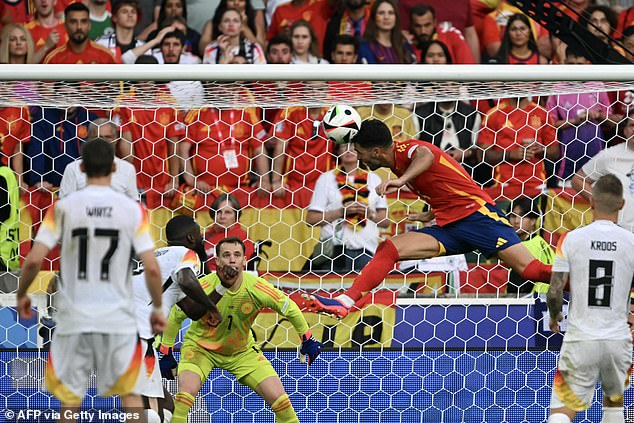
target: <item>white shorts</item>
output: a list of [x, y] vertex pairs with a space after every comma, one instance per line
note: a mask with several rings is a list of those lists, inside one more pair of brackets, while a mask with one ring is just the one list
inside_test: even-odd
[[145, 367], [146, 384], [142, 390], [141, 395], [152, 398], [163, 398], [164, 394], [158, 356], [156, 351], [152, 344], [154, 339], [147, 340], [143, 339], [141, 341], [144, 347], [143, 352]]
[[613, 400], [617, 400], [629, 386], [632, 366], [632, 342], [628, 340], [602, 341], [581, 341], [569, 342], [563, 341], [557, 370], [555, 375], [551, 400], [551, 409], [565, 407], [575, 411], [583, 411], [590, 407], [594, 394], [597, 381], [601, 382], [604, 395]]
[[47, 363], [46, 382], [46, 389], [57, 397], [64, 405], [79, 405], [84, 397], [92, 368], [97, 371], [97, 393], [101, 396], [140, 394], [146, 381], [143, 358], [143, 346], [137, 335], [90, 333], [63, 335], [55, 333], [52, 339]]

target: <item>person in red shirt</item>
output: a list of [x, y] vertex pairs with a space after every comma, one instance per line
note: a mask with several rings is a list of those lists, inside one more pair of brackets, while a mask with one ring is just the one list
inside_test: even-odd
[[225, 193], [216, 198], [211, 205], [209, 213], [214, 222], [213, 226], [205, 233], [205, 251], [207, 255], [206, 268], [209, 273], [216, 271], [217, 262], [215, 258], [215, 247], [219, 241], [225, 238], [234, 236], [242, 240], [245, 245], [245, 256], [248, 260], [252, 258], [255, 250], [254, 244], [248, 238], [247, 233], [239, 222], [239, 218], [241, 210], [241, 204], [232, 194]]
[[[269, 160], [263, 147], [266, 132], [261, 125], [261, 118], [254, 108], [242, 110], [237, 109], [221, 110], [214, 108], [204, 108], [199, 110], [192, 110], [185, 116], [184, 123], [187, 128], [185, 142], [179, 145], [179, 156], [185, 160], [185, 170], [184, 177], [187, 184], [193, 187], [206, 198], [205, 204], [209, 206], [222, 193], [232, 193], [243, 204], [247, 203], [250, 190], [249, 172], [253, 170], [259, 175], [266, 175], [269, 171]], [[251, 169], [252, 158], [255, 166]]]
[[444, 25], [438, 27], [434, 9], [424, 4], [420, 4], [413, 7], [410, 11], [410, 32], [414, 38], [414, 45], [417, 47], [415, 52], [419, 63], [424, 63], [423, 59], [420, 55], [420, 45], [424, 42], [431, 40], [437, 40], [446, 45], [450, 53], [452, 59], [452, 63], [461, 64], [474, 64], [475, 60], [461, 32], [455, 28]]
[[0, 1], [0, 24], [4, 25], [12, 23], [20, 24], [24, 24], [32, 18], [34, 13], [29, 6], [29, 0], [15, 0], [13, 1]]
[[23, 181], [24, 173], [23, 157], [24, 145], [30, 141], [31, 129], [29, 107], [5, 107], [0, 109], [0, 126], [1, 164], [12, 168], [16, 174], [18, 179], [19, 185], [24, 191], [28, 190], [28, 185]]
[[267, 41], [278, 35], [290, 35], [290, 27], [296, 21], [302, 19], [310, 23], [313, 28], [318, 39], [320, 50], [323, 48], [326, 29], [329, 19], [331, 15], [327, 0], [292, 0], [290, 3], [282, 4], [275, 9], [268, 31]]
[[537, 197], [543, 192], [546, 184], [546, 175], [544, 163], [545, 158], [554, 161], [559, 157], [559, 146], [556, 140], [556, 130], [546, 110], [525, 98], [519, 99], [505, 99], [498, 107], [491, 110], [486, 116], [479, 135], [478, 144], [484, 150], [484, 160], [495, 167], [494, 174], [495, 184], [491, 190], [507, 200], [512, 200], [520, 196]]
[[[118, 113], [121, 122], [122, 138], [126, 142], [122, 143], [122, 157], [127, 160], [132, 161], [137, 171], [137, 185], [138, 189], [145, 192], [147, 208], [152, 209], [157, 208], [163, 205], [169, 207], [170, 202], [176, 191], [180, 169], [180, 160], [176, 153], [177, 144], [184, 135], [184, 127], [179, 118], [177, 110], [166, 107], [156, 109], [136, 108], [121, 108]], [[175, 102], [164, 85], [156, 85], [152, 83], [140, 83], [128, 94], [133, 102], [135, 97], [142, 93], [154, 93], [158, 98], [162, 98], [161, 102]]]
[[307, 207], [312, 196], [312, 191], [319, 176], [334, 167], [333, 147], [323, 131], [321, 122], [328, 108], [291, 107], [280, 112], [274, 121], [276, 123], [273, 128], [271, 136], [275, 138], [274, 143], [274, 171], [272, 181], [272, 190], [275, 196], [280, 197], [284, 196], [286, 191], [291, 192], [293, 203], [298, 207]]
[[461, 254], [478, 249], [486, 256], [497, 256], [519, 274], [528, 279], [538, 281], [550, 281], [551, 267], [534, 258], [522, 243], [503, 213], [496, 206], [492, 199], [478, 186], [457, 161], [433, 144], [418, 140], [394, 142], [389, 128], [379, 120], [371, 119], [363, 122], [357, 135], [352, 139], [360, 161], [372, 170], [385, 167], [390, 169], [398, 178], [382, 182], [376, 189], [378, 195], [386, 195], [406, 186], [432, 207], [431, 211], [421, 213], [411, 218], [423, 222], [437, 221], [433, 225], [394, 236], [380, 244], [374, 256], [345, 293], [332, 299], [315, 295], [304, 295], [304, 307], [311, 311], [327, 313], [340, 317], [345, 317], [354, 304], [366, 294], [383, 282], [386, 276], [399, 260], [422, 259], [445, 255]]
[[501, 44], [495, 59], [497, 63], [512, 64], [528, 64], [532, 65], [541, 64], [547, 64], [548, 60], [540, 54], [537, 43], [532, 31], [529, 18], [523, 14], [515, 14], [508, 19], [507, 25], [502, 39]]
[[65, 21], [64, 25], [69, 38], [67, 43], [62, 46], [55, 49], [46, 56], [43, 63], [48, 64], [116, 64], [115, 59], [109, 50], [88, 39], [91, 25], [89, 15], [89, 10], [83, 3], [73, 3], [65, 9]]
[[57, 0], [34, 0], [36, 12], [36, 16], [24, 26], [29, 30], [34, 42], [36, 51], [35, 56], [35, 62], [39, 64], [49, 51], [50, 52], [53, 48], [63, 46], [68, 40], [68, 36], [62, 20], [55, 15], [54, 8]]

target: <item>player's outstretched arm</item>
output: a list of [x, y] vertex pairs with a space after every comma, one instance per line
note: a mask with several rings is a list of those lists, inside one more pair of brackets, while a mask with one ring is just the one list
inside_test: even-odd
[[191, 268], [185, 268], [178, 271], [175, 276], [177, 282], [185, 295], [202, 306], [208, 311], [217, 312], [217, 308], [215, 303], [211, 301], [204, 291], [194, 272]]
[[21, 318], [26, 319], [32, 318], [33, 314], [31, 310], [31, 301], [27, 294], [27, 292], [40, 270], [42, 262], [50, 250], [47, 246], [40, 242], [36, 241], [33, 247], [25, 259], [22, 267], [17, 294], [17, 310]]
[[162, 281], [160, 268], [152, 250], [148, 250], [138, 254], [143, 263], [146, 285], [152, 301], [153, 309], [150, 319], [152, 327], [153, 333], [160, 333], [165, 329], [167, 322], [162, 310], [162, 292], [161, 283]]
[[551, 330], [555, 333], [559, 333], [559, 322], [563, 320], [563, 315], [562, 311], [563, 307], [563, 293], [565, 285], [568, 281], [569, 273], [565, 272], [553, 272], [551, 277], [550, 286], [547, 295], [547, 303], [550, 316], [550, 321], [549, 325]]
[[410, 165], [400, 177], [396, 179], [385, 181], [378, 185], [376, 189], [377, 194], [381, 196], [391, 193], [404, 186], [411, 181], [430, 168], [434, 161], [434, 155], [429, 149], [423, 146], [419, 146], [414, 152]]

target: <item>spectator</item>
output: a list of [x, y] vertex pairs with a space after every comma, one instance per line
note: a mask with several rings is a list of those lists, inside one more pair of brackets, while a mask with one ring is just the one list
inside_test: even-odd
[[[625, 48], [625, 57], [632, 63], [634, 63], [634, 25], [628, 27], [623, 30], [623, 34], [622, 43]], [[633, 9], [634, 11], [634, 6]]]
[[256, 110], [251, 108], [247, 110], [204, 108], [199, 110], [192, 110], [185, 116], [184, 123], [187, 128], [185, 142], [181, 143], [178, 152], [185, 162], [184, 167], [184, 178], [187, 184], [197, 190], [205, 200], [196, 207], [205, 205], [209, 207], [221, 193], [231, 193], [243, 204], [248, 204], [251, 181], [249, 173], [252, 171], [261, 176], [255, 183], [256, 187], [261, 188], [261, 182], [267, 191], [271, 187], [265, 182], [270, 170], [269, 160], [264, 150], [263, 143], [266, 133], [260, 123], [260, 117]]
[[35, 63], [34, 43], [30, 33], [21, 24], [8, 24], [3, 26], [0, 35], [0, 63], [5, 64], [30, 64]]
[[[395, 141], [402, 141], [414, 138], [418, 132], [415, 119], [412, 111], [404, 107], [387, 103], [378, 103], [371, 106], [364, 106], [357, 109], [363, 121], [365, 119], [374, 118], [379, 120], [386, 124], [390, 130]], [[377, 88], [376, 84], [373, 88]]]
[[262, 47], [258, 44], [250, 41], [242, 35], [242, 27], [243, 25], [241, 13], [236, 9], [226, 9], [223, 14], [219, 26], [220, 34], [217, 40], [208, 45], [205, 50], [203, 59], [203, 63], [210, 64], [226, 64], [231, 62], [234, 56], [239, 55], [245, 56], [249, 64], [266, 64], [266, 59]]
[[382, 182], [376, 174], [358, 168], [358, 159], [353, 144], [337, 145], [339, 167], [320, 175], [316, 183], [306, 218], [307, 224], [321, 226], [320, 242], [316, 245], [317, 254], [309, 260], [309, 270], [328, 270], [340, 273], [359, 272], [369, 261], [376, 250], [379, 240], [379, 227], [388, 227], [390, 223], [387, 217], [387, 203], [384, 197], [379, 197], [374, 189]]
[[112, 15], [109, 9], [109, 4], [108, 0], [84, 0], [83, 3], [88, 7], [91, 25], [91, 28], [89, 34], [89, 39], [96, 40], [101, 37], [107, 36], [114, 32], [114, 29], [111, 23], [111, 19]]
[[290, 34], [293, 50], [291, 64], [326, 64], [329, 62], [321, 57], [317, 40], [312, 26], [306, 20], [297, 20], [291, 25]]
[[378, 0], [372, 5], [371, 14], [364, 35], [364, 40], [360, 45], [360, 58], [363, 63], [372, 64], [401, 64], [414, 63], [415, 59], [412, 47], [403, 36], [400, 29], [400, 19], [396, 5], [393, 0]]
[[[187, 0], [188, 18], [188, 24], [197, 31], [202, 34], [205, 25], [209, 20], [213, 18], [215, 12], [219, 7], [221, 0]], [[264, 14], [265, 5], [263, 0], [250, 0], [253, 8], [256, 14], [260, 13]]]
[[484, 149], [484, 160], [495, 168], [495, 185], [490, 189], [493, 198], [499, 197], [503, 199], [512, 200], [520, 196], [535, 198], [544, 192], [547, 176], [545, 172], [544, 159], [555, 161], [559, 155], [559, 147], [556, 141], [555, 130], [545, 110], [537, 104], [530, 101], [526, 98], [511, 98], [502, 100], [498, 107], [491, 110], [487, 115], [477, 143]]
[[288, 37], [282, 36], [277, 36], [272, 38], [267, 45], [266, 53], [266, 57], [267, 63], [272, 64], [290, 64], [292, 59], [292, 43]]
[[[532, 200], [526, 197], [520, 197], [512, 202], [509, 211], [508, 219], [522, 242], [536, 259], [547, 265], [552, 265], [554, 258], [554, 252], [552, 248], [539, 234], [538, 222], [541, 216], [536, 200]], [[548, 284], [539, 282], [534, 283], [523, 278], [514, 271], [511, 271], [507, 288], [507, 293], [512, 294], [527, 294], [533, 292], [546, 293], [548, 289]]]
[[[334, 39], [331, 57], [331, 62], [334, 64], [354, 64], [358, 63], [359, 43], [358, 39], [353, 36], [345, 34], [341, 34]], [[349, 82], [355, 82], [354, 80]]]
[[415, 52], [419, 62], [424, 62], [423, 57], [419, 54], [423, 43], [432, 40], [437, 40], [443, 43], [449, 51], [453, 63], [464, 64], [474, 64], [475, 60], [461, 32], [453, 27], [442, 26], [438, 27], [434, 9], [424, 4], [421, 4], [413, 7], [410, 11], [410, 25], [409, 30], [419, 51]]
[[[87, 133], [87, 128], [90, 121], [97, 117], [87, 111], [84, 107], [72, 107], [62, 109], [47, 107], [32, 107], [31, 112], [32, 132], [30, 141], [26, 149], [26, 156], [30, 163], [29, 170], [25, 180], [30, 187], [25, 199], [30, 213], [33, 225], [33, 232], [36, 233], [46, 210], [54, 201], [55, 193], [60, 185], [62, 176], [67, 165], [80, 157], [80, 150]], [[61, 82], [56, 87], [59, 91]]]
[[283, 35], [290, 36], [290, 26], [296, 21], [302, 19], [306, 20], [310, 23], [314, 30], [318, 40], [318, 44], [320, 48], [324, 45], [324, 40], [327, 23], [331, 15], [331, 11], [326, 0], [291, 0], [291, 2], [280, 5], [275, 11], [269, 26], [267, 36], [267, 41], [278, 35]]
[[1, 144], [0, 165], [9, 167], [15, 172], [17, 179], [18, 187], [25, 193], [29, 186], [24, 182], [24, 157], [23, 153], [26, 149], [31, 135], [30, 113], [28, 107], [9, 107], [0, 108], [0, 134]]
[[18, 0], [10, 2], [0, 2], [0, 25], [3, 26], [13, 23], [18, 24], [26, 24], [34, 16], [33, 13], [32, 7], [29, 7], [29, 0]]
[[186, 36], [185, 51], [195, 55], [201, 57], [199, 46], [201, 38], [201, 34], [197, 31], [187, 25], [187, 5], [185, 0], [163, 0], [159, 12], [157, 21], [153, 23], [140, 34], [139, 38], [146, 40], [151, 40], [157, 37], [162, 28], [173, 25], [174, 21], [178, 20], [184, 28], [179, 28]]
[[315, 183], [321, 174], [333, 168], [332, 144], [325, 135], [321, 122], [327, 110], [326, 108], [312, 107], [290, 107], [281, 111], [274, 120], [275, 124], [272, 129], [271, 136], [274, 148], [273, 159], [272, 193], [275, 197], [284, 197], [289, 192], [289, 201], [298, 207], [306, 207], [310, 201]]
[[[159, 63], [172, 64], [200, 64], [201, 60], [199, 56], [186, 50], [187, 44], [187, 37], [185, 33], [187, 29], [186, 24], [182, 21], [183, 17], [166, 18], [163, 23], [166, 27], [160, 27], [159, 35], [155, 38], [160, 40], [158, 49], [153, 49], [153, 56], [157, 59]], [[160, 36], [164, 29], [170, 27], [174, 29], [167, 34]], [[172, 58], [166, 58], [168, 54]], [[177, 57], [178, 61], [173, 60]]]
[[618, 17], [616, 30], [615, 33], [615, 38], [620, 38], [621, 34], [625, 36], [624, 32], [626, 28], [634, 26], [634, 6], [631, 6], [620, 13]]
[[[488, 14], [483, 18], [481, 31], [479, 32], [481, 49], [488, 58], [494, 58], [498, 51], [501, 45], [501, 41], [506, 29], [508, 23], [508, 19], [515, 14], [522, 13], [522, 11], [516, 7], [511, 5], [506, 1], [501, 1], [498, 6], [497, 9]], [[550, 35], [546, 28], [538, 24], [534, 20], [530, 19], [531, 31], [536, 40], [540, 54], [547, 58], [552, 57], [553, 49], [550, 39]]]
[[590, 33], [605, 43], [610, 45], [621, 53], [624, 53], [620, 46], [613, 45], [610, 39], [610, 37], [616, 29], [617, 21], [617, 17], [613, 11], [608, 6], [600, 5], [593, 5], [584, 9], [580, 23], [586, 27]]
[[625, 207], [620, 211], [618, 225], [634, 232], [634, 109], [630, 109], [629, 115], [618, 124], [622, 127], [622, 135], [625, 142], [601, 151], [584, 165], [573, 177], [572, 186], [585, 198], [589, 200], [592, 195], [592, 186], [599, 177], [611, 173], [618, 177], [622, 182], [624, 190]]
[[[245, 245], [245, 258], [250, 259], [253, 257], [255, 248], [253, 243], [248, 238], [247, 233], [239, 222], [239, 218], [241, 213], [242, 208], [240, 203], [232, 194], [224, 193], [217, 197], [211, 205], [209, 212], [210, 216], [214, 222], [211, 228], [205, 232], [205, 249], [208, 259], [206, 262], [206, 268], [209, 273], [216, 271], [215, 246], [221, 240], [228, 237], [236, 237], [242, 240]], [[246, 267], [249, 268], [249, 263]]]
[[[570, 187], [570, 178], [589, 160], [605, 147], [606, 142], [601, 126], [611, 114], [611, 103], [606, 92], [595, 91], [604, 85], [599, 82], [590, 82], [582, 85], [594, 89], [590, 92], [577, 94], [561, 94], [549, 97], [546, 107], [554, 121], [554, 125], [557, 129], [557, 138], [560, 144], [561, 154], [562, 159], [558, 163], [556, 174], [561, 187]], [[568, 46], [566, 50], [566, 64], [590, 64], [583, 54]]]
[[88, 39], [88, 35], [90, 31], [89, 9], [82, 3], [73, 3], [65, 9], [65, 28], [69, 38], [66, 44], [50, 52], [44, 59], [44, 64], [92, 64], [96, 63], [103, 64], [114, 64], [116, 62], [110, 51], [94, 42]]
[[227, 9], [237, 9], [241, 13], [243, 25], [242, 26], [242, 35], [251, 42], [256, 43], [262, 46], [266, 45], [266, 32], [264, 20], [264, 14], [262, 10], [255, 10], [252, 5], [250, 0], [221, 0], [212, 20], [208, 21], [205, 25], [200, 39], [199, 50], [204, 53], [205, 47], [217, 38], [219, 34], [219, 27], [223, 12]]
[[[138, 194], [136, 182], [136, 171], [133, 165], [128, 162], [115, 156], [114, 161], [115, 169], [112, 173], [111, 185], [113, 189], [127, 195], [134, 200], [138, 200]], [[78, 159], [67, 165], [62, 176], [58, 197], [62, 198], [70, 194], [83, 188], [87, 185], [86, 174], [80, 169], [81, 159]], [[95, 139], [101, 139], [109, 142], [115, 146], [115, 150], [120, 137], [118, 125], [104, 118], [99, 118], [89, 123], [86, 141], [89, 142]]]
[[138, 22], [139, 14], [139, 6], [137, 0], [119, 0], [114, 6], [112, 12], [112, 23], [114, 27], [114, 32], [97, 40], [98, 44], [110, 50], [117, 63], [129, 64], [133, 64], [139, 56], [143, 55], [153, 48], [159, 45], [164, 35], [174, 30], [174, 27], [168, 27], [163, 29], [157, 37], [146, 43], [134, 37], [134, 30]]
[[340, 35], [350, 35], [356, 39], [357, 43], [361, 41], [370, 17], [370, 3], [363, 0], [343, 0], [343, 11], [335, 14], [328, 22], [325, 36], [323, 49], [324, 57], [332, 60], [332, 54], [334, 50], [336, 38]]
[[398, 0], [399, 10], [402, 20], [401, 24], [403, 29], [410, 28], [409, 15], [410, 17], [410, 10], [418, 4], [423, 3], [435, 9], [438, 26], [447, 28], [453, 27], [462, 33], [475, 61], [479, 63], [480, 59], [480, 49], [478, 37], [473, 21], [470, 0], [452, 0], [450, 8], [445, 0], [425, 0], [422, 2], [419, 0]]
[[[366, 81], [329, 81], [329, 95], [332, 100], [342, 102], [355, 104], [361, 96], [371, 95], [372, 89], [371, 83]], [[334, 46], [331, 59], [333, 64], [358, 64], [359, 43], [358, 39], [351, 35], [343, 34], [337, 36], [334, 41]]]
[[35, 59], [36, 63], [40, 63], [45, 56], [53, 49], [64, 45], [68, 40], [68, 36], [62, 20], [55, 16], [54, 10], [55, 0], [34, 0], [35, 10], [36, 10], [35, 17], [29, 22], [25, 24], [25, 28], [30, 32], [32, 38], [36, 49], [35, 54]]
[[500, 48], [495, 59], [497, 63], [512, 64], [548, 64], [547, 59], [540, 54], [537, 45], [535, 38], [532, 32], [529, 19], [524, 14], [515, 14], [509, 18], [501, 44]]

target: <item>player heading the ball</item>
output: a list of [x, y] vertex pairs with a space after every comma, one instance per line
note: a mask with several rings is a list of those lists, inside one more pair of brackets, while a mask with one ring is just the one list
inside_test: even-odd
[[400, 260], [424, 259], [444, 255], [462, 254], [478, 249], [487, 257], [497, 256], [525, 279], [536, 281], [549, 281], [552, 268], [534, 258], [518, 237], [502, 212], [495, 206], [495, 202], [476, 183], [456, 160], [434, 145], [425, 141], [413, 140], [394, 142], [389, 128], [379, 120], [371, 119], [363, 122], [358, 132], [352, 139], [360, 162], [373, 170], [383, 167], [390, 168], [398, 178], [382, 182], [375, 190], [381, 197], [406, 186], [431, 206], [431, 211], [421, 213], [414, 219], [426, 223], [436, 218], [436, 224], [396, 236], [380, 244], [373, 258], [365, 267], [347, 291], [334, 299], [313, 295], [304, 295], [304, 307], [310, 311], [321, 312], [344, 318], [356, 301], [383, 282], [386, 276]]

